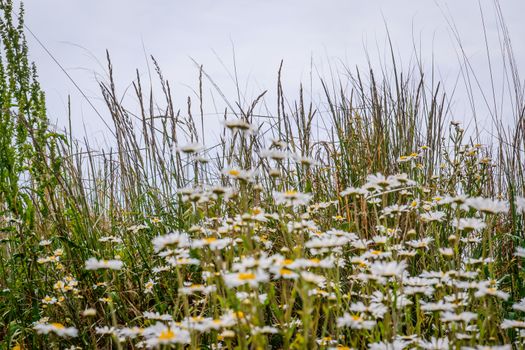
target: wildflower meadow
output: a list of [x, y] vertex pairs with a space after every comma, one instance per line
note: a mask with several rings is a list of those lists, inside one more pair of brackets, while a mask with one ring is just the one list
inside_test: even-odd
[[[29, 61], [22, 12], [9, 1], [0, 1], [0, 348], [5, 349], [440, 349], [525, 349], [525, 113], [524, 91], [512, 62], [511, 47], [503, 44], [513, 104], [510, 126], [493, 121], [495, 133], [490, 140], [477, 132], [477, 123], [457, 123], [448, 92], [416, 65], [407, 69], [395, 65], [390, 73], [360, 66], [339, 77], [318, 78], [324, 92], [321, 102], [311, 101], [301, 85], [290, 101], [282, 85], [283, 66], [276, 70], [276, 100], [268, 100], [264, 91], [250, 101], [228, 99], [201, 65], [195, 70], [199, 88], [179, 110], [173, 102], [170, 84], [154, 59], [159, 95], [138, 74], [128, 91], [137, 103], [128, 105], [119, 97], [125, 87], [113, 79], [114, 65], [107, 55], [108, 80], [100, 83], [114, 146], [105, 149], [74, 138], [68, 130], [50, 126], [36, 65]], [[216, 89], [225, 106], [218, 117], [219, 139], [206, 138], [202, 85]]]

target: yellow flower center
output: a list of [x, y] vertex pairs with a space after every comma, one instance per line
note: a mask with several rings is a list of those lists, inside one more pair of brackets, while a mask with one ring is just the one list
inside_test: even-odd
[[284, 268], [283, 268], [280, 270], [280, 274], [283, 275], [288, 275], [292, 274], [292, 271], [288, 269]]
[[159, 340], [171, 340], [175, 338], [175, 333], [170, 329], [169, 329], [161, 332], [158, 337]]
[[57, 329], [63, 329], [66, 327], [63, 324], [59, 323], [51, 323], [51, 327], [52, 326]]
[[208, 237], [210, 238], [206, 238], [204, 239], [205, 243], [209, 244], [217, 240], [217, 238], [213, 237]]
[[284, 193], [288, 196], [293, 196], [297, 194], [297, 191], [293, 190], [288, 190]]
[[236, 169], [232, 169], [228, 171], [228, 174], [232, 176], [236, 176], [240, 175], [240, 171]]
[[284, 265], [288, 265], [293, 263], [293, 260], [291, 259], [286, 259], [281, 263]]
[[239, 273], [238, 276], [239, 280], [254, 280], [256, 277], [257, 276], [253, 273]]

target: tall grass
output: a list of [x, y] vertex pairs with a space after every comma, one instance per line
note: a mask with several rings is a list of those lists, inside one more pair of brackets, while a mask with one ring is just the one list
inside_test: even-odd
[[[506, 28], [501, 20], [502, 43], [515, 120], [510, 129], [497, 122], [498, 137], [488, 146], [452, 120], [449, 97], [441, 84], [428, 80], [421, 65], [403, 71], [392, 56], [392, 71], [378, 73], [371, 66], [319, 81], [324, 91], [323, 101], [309, 101], [301, 85], [297, 101], [288, 101], [281, 82], [282, 65], [277, 72], [277, 101], [272, 112], [264, 92], [248, 103], [226, 97], [203, 68], [199, 67], [198, 93], [180, 110], [175, 106], [171, 88], [156, 61], [152, 60], [162, 92], [160, 96], [137, 75], [131, 86], [139, 108], [124, 105], [108, 54], [108, 80], [99, 84], [113, 125], [114, 149], [99, 149], [88, 140], [74, 140], [70, 129], [62, 134], [50, 128], [35, 68], [28, 61], [21, 14], [15, 17], [11, 1], [2, 1], [0, 87], [0, 167], [1, 251], [0, 344], [6, 348], [137, 348], [141, 346], [208, 348], [410, 348], [458, 348], [502, 344], [523, 348], [523, 323], [507, 324], [523, 319], [525, 290], [522, 257], [524, 209], [523, 153], [525, 127], [523, 93]], [[217, 143], [198, 148], [196, 143], [212, 142], [204, 130], [203, 89], [209, 83], [225, 101], [224, 125]], [[102, 260], [96, 267], [91, 258]], [[446, 320], [452, 315], [463, 320]]]

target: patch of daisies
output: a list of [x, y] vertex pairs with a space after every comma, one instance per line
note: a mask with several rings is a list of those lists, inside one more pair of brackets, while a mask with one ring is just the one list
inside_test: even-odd
[[[525, 298], [508, 306], [511, 291], [501, 287], [495, 275], [495, 261], [502, 258], [494, 236], [494, 226], [509, 213], [512, 204], [505, 200], [459, 195], [420, 196], [422, 187], [405, 174], [392, 175], [370, 174], [362, 186], [346, 188], [335, 201], [314, 203], [314, 195], [291, 189], [273, 192], [267, 206], [251, 208], [244, 213], [206, 218], [186, 231], [175, 231], [152, 238], [151, 273], [138, 288], [143, 297], [154, 301], [164, 290], [160, 285], [172, 285], [173, 303], [160, 311], [155, 306], [143, 311], [128, 325], [97, 323], [94, 327], [96, 335], [110, 337], [119, 343], [132, 342], [136, 347], [155, 348], [172, 345], [200, 345], [210, 341], [215, 349], [263, 343], [275, 338], [291, 343], [298, 334], [309, 334], [316, 346], [328, 349], [360, 348], [377, 349], [509, 349], [521, 346], [525, 340]], [[46, 253], [36, 262], [57, 271], [53, 295], [46, 295], [41, 299], [42, 314], [67, 302], [69, 298], [81, 298], [81, 289], [76, 278], [64, 272], [61, 249], [50, 250], [51, 241], [42, 241], [41, 245]], [[85, 261], [84, 270], [109, 279], [84, 288], [106, 288], [110, 278], [126, 278], [117, 272], [129, 268], [118, 255], [103, 259], [92, 257]], [[229, 187], [179, 189], [183, 201], [201, 205], [220, 199], [227, 201], [236, 196], [236, 191]], [[80, 329], [44, 317], [33, 325], [36, 333], [71, 338], [79, 336]], [[235, 181], [249, 182], [254, 180], [254, 171], [231, 168], [224, 171], [224, 175]], [[291, 156], [281, 151], [268, 151], [261, 155], [278, 162]], [[518, 269], [525, 255], [525, 248], [517, 248], [513, 256]], [[512, 205], [521, 216], [525, 209], [525, 199], [518, 197]], [[123, 240], [115, 235], [100, 238], [100, 243], [121, 244]], [[82, 311], [83, 317], [96, 317], [95, 305]], [[180, 150], [187, 153], [199, 152], [200, 146], [191, 144]], [[114, 307], [112, 297], [102, 297], [99, 302]], [[135, 226], [131, 233], [139, 234], [148, 226]], [[405, 162], [417, 159], [418, 153], [399, 160]], [[245, 125], [232, 123], [229, 127], [250, 130]], [[515, 344], [510, 343], [509, 331], [514, 333]], [[355, 223], [353, 230], [346, 230], [348, 222]], [[312, 160], [295, 157], [297, 162], [308, 162]], [[336, 209], [338, 217], [326, 215]], [[375, 223], [370, 230], [367, 220]]]

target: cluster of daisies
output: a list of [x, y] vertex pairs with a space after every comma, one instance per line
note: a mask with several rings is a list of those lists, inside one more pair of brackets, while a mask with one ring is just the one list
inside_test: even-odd
[[[211, 216], [202, 211], [201, 219], [188, 229], [155, 233], [146, 225], [137, 225], [121, 236], [100, 237], [98, 242], [125, 247], [126, 235], [135, 237], [154, 233], [149, 240], [150, 257], [143, 272], [131, 271], [137, 266], [117, 253], [101, 258], [100, 254], [82, 261], [83, 280], [77, 280], [63, 264], [63, 249], [52, 249], [50, 240], [40, 242], [48, 254], [38, 259], [37, 263], [61, 272], [53, 283], [53, 292], [41, 297], [42, 318], [33, 325], [36, 332], [74, 339], [90, 333], [92, 338], [107, 337], [108, 342], [152, 349], [164, 346], [227, 348], [285, 348], [362, 349], [501, 349], [522, 348], [525, 343], [525, 299], [515, 299], [518, 292], [504, 279], [497, 265], [503, 261], [519, 276], [523, 276], [522, 260], [525, 256], [525, 248], [504, 245], [500, 228], [511, 211], [516, 215], [525, 215], [525, 198], [507, 200], [459, 195], [429, 194], [406, 174], [389, 175], [374, 174], [368, 176], [363, 186], [346, 188], [332, 201], [314, 203], [314, 195], [291, 189], [271, 192], [263, 205], [232, 214], [231, 205], [220, 215]], [[194, 211], [213, 202], [243, 201], [233, 187], [189, 188], [179, 190], [183, 202], [190, 202]], [[96, 299], [82, 295], [101, 295], [94, 290], [110, 291], [117, 280], [145, 300], [146, 309], [138, 310], [123, 298], [114, 299], [115, 290]], [[79, 318], [93, 320], [88, 328], [74, 317], [68, 317], [66, 322], [52, 318], [61, 313], [56, 308], [66, 308], [70, 299], [82, 300], [84, 307]], [[235, 181], [250, 182], [254, 172], [231, 168], [223, 173]], [[275, 151], [262, 154], [277, 161], [290, 155]], [[117, 315], [128, 309], [131, 315], [127, 324], [123, 324]], [[191, 145], [180, 151], [191, 153], [201, 148]], [[129, 276], [141, 274], [140, 285]], [[400, 160], [406, 162], [419, 156], [413, 154]]]

